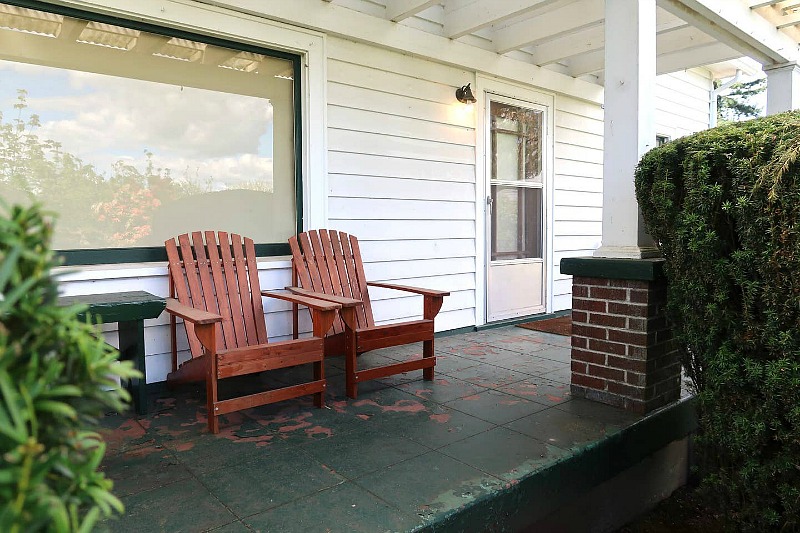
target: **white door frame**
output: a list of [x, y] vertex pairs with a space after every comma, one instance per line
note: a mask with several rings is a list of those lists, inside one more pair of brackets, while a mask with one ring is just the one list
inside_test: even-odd
[[476, 308], [476, 325], [483, 325], [487, 323], [487, 273], [489, 264], [488, 227], [486, 198], [489, 192], [487, 170], [490, 137], [487, 131], [487, 93], [511, 100], [519, 105], [535, 104], [546, 108], [545, 126], [546, 130], [544, 145], [546, 164], [543, 189], [544, 195], [544, 242], [545, 312], [553, 312], [553, 213], [554, 133], [555, 94], [484, 75], [477, 74], [475, 95], [477, 99], [475, 106], [476, 120]]

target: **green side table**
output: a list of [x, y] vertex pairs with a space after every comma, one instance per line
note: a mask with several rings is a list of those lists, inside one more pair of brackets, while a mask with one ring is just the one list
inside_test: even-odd
[[59, 305], [83, 304], [88, 306], [87, 311], [78, 315], [84, 320], [86, 312], [92, 316], [92, 320], [104, 323], [118, 322], [120, 359], [133, 360], [136, 368], [142, 373], [142, 377], [130, 380], [127, 386], [132, 398], [137, 414], [147, 414], [147, 408], [144, 327], [144, 320], [158, 317], [165, 308], [166, 302], [164, 298], [158, 297], [144, 291], [133, 291], [104, 294], [95, 294], [59, 297]]

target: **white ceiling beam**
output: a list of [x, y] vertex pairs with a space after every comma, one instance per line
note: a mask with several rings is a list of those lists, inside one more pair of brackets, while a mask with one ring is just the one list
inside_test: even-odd
[[571, 57], [603, 48], [605, 41], [605, 29], [603, 23], [583, 31], [573, 34], [563, 35], [540, 44], [535, 47], [532, 52], [532, 59], [535, 64], [544, 65], [553, 63], [565, 60]]
[[703, 46], [717, 42], [714, 38], [694, 27], [690, 25], [685, 26], [661, 33], [657, 37], [657, 54], [661, 55], [699, 46]]
[[785, 15], [779, 19], [779, 23], [777, 26], [778, 30], [787, 27], [796, 25], [800, 23], [800, 12], [796, 12]]
[[500, 23], [513, 17], [535, 11], [559, 0], [478, 0], [452, 10], [448, 10], [449, 2], [445, 5], [445, 14], [444, 33], [447, 38], [455, 39], [489, 26]]
[[509, 26], [495, 32], [493, 38], [496, 51], [501, 54], [528, 46], [568, 32], [578, 31], [589, 26], [601, 24], [604, 18], [604, 3], [596, 0], [580, 0], [566, 6], [523, 21]]
[[394, 22], [398, 22], [411, 17], [433, 6], [439, 4], [443, 0], [388, 0], [386, 4], [386, 18]]
[[570, 58], [569, 63], [569, 72], [571, 76], [576, 77], [582, 76], [588, 74], [596, 74], [603, 70], [605, 65], [605, 50], [601, 49]]
[[[658, 74], [668, 73], [713, 63], [730, 60], [740, 57], [736, 51], [689, 25], [680, 28], [658, 33], [656, 37], [657, 60], [656, 69]], [[587, 74], [596, 74], [604, 69], [604, 51], [600, 49], [569, 58], [569, 74], [576, 77]]]
[[659, 55], [656, 62], [657, 72], [659, 75], [736, 59], [740, 57], [740, 52], [722, 43], [714, 42], [714, 43], [693, 47], [669, 53]]
[[756, 9], [767, 6], [777, 3], [775, 0], [766, 0], [768, 1], [760, 0], [751, 0], [749, 4], [749, 8], [752, 9]]
[[[543, 65], [566, 60], [574, 56], [602, 49], [605, 43], [604, 25], [600, 25], [578, 33], [561, 36], [536, 46], [532, 52], [533, 62], [539, 65]], [[675, 18], [676, 23], [665, 24], [661, 25], [662, 30], [657, 32], [657, 47], [658, 53], [665, 53], [692, 46], [714, 42], [713, 38], [680, 20]]]
[[770, 22], [750, 9], [747, 5], [741, 2], [728, 0], [658, 0], [659, 6], [702, 30], [718, 40], [765, 65], [795, 61], [798, 57], [798, 46], [797, 42], [781, 32]]
[[[435, 58], [441, 63], [519, 81], [535, 79], [543, 86], [548, 86], [552, 91], [596, 103], [602, 102], [602, 87], [594, 83], [578, 79], [528, 63], [497, 54], [493, 51], [481, 49], [464, 43], [352, 10], [334, 3], [324, 3], [317, 0], [295, 0], [270, 3], [269, 11], [271, 20], [297, 25], [298, 21], [305, 21], [306, 28], [358, 42], [374, 44], [379, 47], [423, 57]], [[204, 4], [224, 8], [255, 17], [263, 17], [265, 0], [196, 0]], [[130, 0], [112, 0], [121, 3], [120, 11], [135, 16], [142, 16], [137, 10], [138, 3], [126, 3]]]

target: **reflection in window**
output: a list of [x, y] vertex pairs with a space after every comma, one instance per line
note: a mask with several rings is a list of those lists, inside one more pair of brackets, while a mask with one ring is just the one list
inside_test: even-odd
[[490, 105], [492, 122], [491, 131], [493, 147], [492, 172], [492, 179], [506, 181], [542, 182], [542, 141], [543, 113], [540, 111], [492, 101]]
[[169, 236], [195, 229], [214, 229], [247, 234], [260, 243], [285, 242], [296, 230], [294, 99], [294, 68], [291, 60], [112, 25], [0, 4], [0, 197], [12, 202], [40, 201], [59, 215], [54, 246], [61, 249], [109, 248], [161, 246]]

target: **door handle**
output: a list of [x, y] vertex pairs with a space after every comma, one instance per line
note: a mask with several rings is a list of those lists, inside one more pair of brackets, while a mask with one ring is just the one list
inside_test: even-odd
[[492, 197], [490, 196], [486, 196], [487, 211], [490, 215], [492, 212], [493, 205], [494, 201]]

